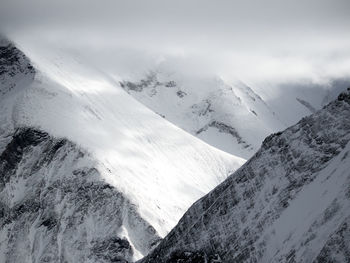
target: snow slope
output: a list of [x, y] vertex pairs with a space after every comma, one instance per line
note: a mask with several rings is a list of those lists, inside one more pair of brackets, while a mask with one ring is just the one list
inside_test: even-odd
[[[16, 129], [20, 127], [34, 127], [46, 132], [51, 136], [65, 138], [89, 152], [100, 177], [124, 196], [133, 205], [142, 219], [153, 227], [160, 236], [164, 236], [176, 223], [190, 205], [226, 178], [229, 173], [235, 170], [244, 163], [244, 159], [238, 158], [216, 149], [171, 124], [135, 100], [107, 75], [92, 66], [82, 63], [77, 55], [56, 48], [52, 48], [32, 42], [21, 42], [19, 44], [26, 57], [16, 49], [15, 53], [21, 58], [16, 60], [16, 70], [9, 66], [1, 76], [2, 80], [1, 89], [3, 93], [0, 98], [1, 116], [1, 152], [11, 140]], [[26, 74], [18, 73], [27, 65], [34, 65], [35, 71], [31, 66]], [[15, 87], [8, 89], [12, 82], [16, 83]], [[139, 257], [148, 251], [141, 251]], [[10, 48], [6, 43], [1, 45]]]
[[207, 195], [199, 200], [187, 211], [178, 224], [150, 255], [141, 262], [349, 262], [349, 235], [348, 226], [350, 211], [350, 89], [348, 91], [339, 95], [338, 99], [332, 102], [319, 111], [308, 117], [303, 118], [300, 122], [284, 131], [271, 135], [265, 139], [260, 150], [237, 171]]
[[339, 87], [344, 88], [350, 82], [342, 81], [334, 82], [329, 85], [319, 85], [308, 82], [284, 83], [279, 84], [253, 83], [249, 86], [241, 81], [228, 81], [209, 73], [197, 74], [194, 68], [192, 73], [187, 66], [184, 70], [179, 66], [173, 65], [167, 59], [143, 77], [135, 76], [129, 76], [125, 80], [120, 80], [117, 75], [115, 79], [121, 82], [123, 88], [131, 95], [158, 114], [185, 130], [217, 148], [246, 159], [251, 157], [259, 148], [264, 138], [270, 134], [284, 129], [294, 124], [303, 117], [311, 114], [322, 107], [331, 100], [335, 98], [334, 93], [339, 94]]
[[173, 123], [208, 143], [229, 153], [246, 158], [250, 157], [259, 147], [264, 137], [277, 130], [285, 128], [284, 124], [262, 99], [250, 88], [241, 82], [237, 82], [233, 85], [229, 85], [219, 78], [214, 76], [203, 76], [184, 72], [180, 70], [174, 72], [160, 66], [157, 70], [149, 73], [145, 78], [138, 81], [121, 81], [122, 86], [127, 92], [154, 111]]

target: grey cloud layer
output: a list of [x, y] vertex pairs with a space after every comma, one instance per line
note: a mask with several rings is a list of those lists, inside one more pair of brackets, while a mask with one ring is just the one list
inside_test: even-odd
[[65, 46], [85, 48], [91, 50], [104, 48], [110, 52], [118, 52], [122, 48], [134, 49], [144, 52], [172, 54], [194, 54], [198, 57], [207, 56], [211, 63], [218, 64], [218, 67], [238, 69], [253, 64], [265, 69], [268, 64], [271, 72], [285, 64], [291, 70], [307, 71], [312, 67], [321, 68], [326, 62], [334, 63], [333, 68], [340, 64], [342, 71], [348, 65], [350, 40], [349, 30], [350, 26], [350, 0], [308, 0], [302, 1], [280, 0], [247, 1], [223, 0], [186, 0], [173, 1], [161, 0], [127, 0], [123, 1], [117, 0], [88, 1], [78, 0], [71, 1], [65, 0], [57, 1], [39, 0], [0, 0], [0, 29], [13, 36], [34, 36], [40, 39], [47, 39]]

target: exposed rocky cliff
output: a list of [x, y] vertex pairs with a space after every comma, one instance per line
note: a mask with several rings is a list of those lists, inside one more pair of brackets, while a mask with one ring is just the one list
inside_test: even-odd
[[16, 113], [11, 104], [17, 99], [16, 93], [24, 86], [28, 86], [34, 79], [35, 71], [29, 60], [20, 50], [15, 47], [15, 45], [0, 35], [0, 153], [7, 143], [9, 138], [14, 131], [14, 119]]
[[1, 262], [122, 262], [133, 261], [136, 252], [147, 253], [160, 239], [153, 227], [142, 219], [135, 208], [124, 195], [104, 181], [94, 166], [94, 160], [85, 152], [74, 144], [64, 139], [54, 139], [44, 132], [29, 128], [25, 128], [17, 130], [0, 156], [0, 248]]
[[311, 116], [303, 118], [300, 122], [284, 131], [270, 136], [265, 139], [260, 150], [241, 168], [207, 195], [199, 200], [190, 208], [171, 232], [150, 255], [141, 262], [317, 262], [350, 262], [349, 245], [350, 187], [350, 89], [339, 95], [338, 99]]

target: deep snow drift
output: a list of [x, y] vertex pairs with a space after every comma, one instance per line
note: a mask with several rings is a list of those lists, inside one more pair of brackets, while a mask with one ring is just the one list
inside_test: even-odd
[[187, 211], [178, 224], [151, 254], [141, 262], [346, 262], [350, 261], [349, 232], [350, 202], [350, 87], [347, 92], [340, 94], [337, 100], [332, 102], [321, 110], [308, 117], [303, 118], [300, 122], [282, 132], [271, 135], [265, 139], [260, 150], [237, 171], [207, 195], [199, 200]]
[[[13, 140], [16, 129], [24, 127], [34, 127], [43, 131], [56, 138], [64, 138], [88, 153], [89, 158], [84, 161], [87, 167], [96, 169], [97, 173], [90, 180], [100, 180], [113, 187], [136, 212], [142, 226], [146, 221], [154, 230], [153, 237], [166, 235], [190, 205], [226, 178], [228, 174], [242, 165], [244, 160], [216, 149], [171, 124], [135, 100], [107, 75], [80, 61], [78, 57], [61, 50], [51, 49], [36, 43], [21, 43], [21, 49], [25, 55], [4, 40], [1, 40], [1, 92], [0, 96], [1, 118], [0, 150], [3, 154]], [[39, 147], [36, 151], [36, 155], [21, 160], [9, 176], [14, 178], [2, 186], [1, 201], [7, 210], [18, 206], [27, 200], [26, 191], [19, 190], [27, 188], [31, 191], [46, 191], [38, 184], [31, 190], [27, 186], [32, 182], [22, 178], [27, 167], [43, 158], [45, 148]], [[72, 174], [76, 164], [68, 156], [64, 155], [48, 163], [49, 168], [44, 168], [38, 175], [35, 169], [29, 169], [26, 176], [41, 179], [46, 186], [55, 178], [62, 182], [66, 177], [70, 179], [81, 176]], [[141, 233], [130, 234], [136, 226], [117, 224], [118, 238], [125, 238], [133, 247], [133, 254], [125, 259], [138, 258], [147, 253], [150, 248], [148, 238]], [[1, 258], [6, 258], [11, 249], [10, 241], [20, 240], [21, 236], [8, 239], [7, 230], [14, 225], [18, 225], [17, 217], [12, 218], [3, 224], [11, 224], [1, 228]], [[32, 251], [26, 249], [22, 258], [28, 259], [28, 254], [41, 253], [42, 246], [31, 246]], [[35, 240], [37, 228], [33, 225], [31, 232]], [[72, 260], [63, 253], [55, 251], [66, 260]], [[22, 150], [29, 154], [32, 150], [32, 145]], [[59, 234], [53, 236], [61, 247]], [[107, 229], [111, 229], [112, 225], [101, 223]], [[26, 246], [29, 244], [19, 242], [16, 246]], [[55, 166], [63, 166], [62, 170], [56, 170]], [[11, 193], [11, 189], [19, 189]], [[93, 216], [88, 213], [86, 217]]]

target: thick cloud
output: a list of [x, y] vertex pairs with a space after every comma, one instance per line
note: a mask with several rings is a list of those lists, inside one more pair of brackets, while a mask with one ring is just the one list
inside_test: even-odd
[[323, 76], [337, 76], [347, 75], [350, 68], [350, 36], [348, 32], [350, 27], [350, 0], [307, 0], [303, 1], [283, 0], [246, 1], [226, 0], [180, 0], [176, 1], [162, 0], [102, 0], [98, 1], [78, 0], [71, 1], [65, 0], [58, 1], [42, 0], [0, 0], [0, 29], [13, 38], [34, 38], [38, 40], [52, 42], [68, 48], [84, 50], [101, 63], [107, 63], [112, 53], [124, 57], [130, 55], [131, 61], [141, 58], [146, 61], [166, 56], [181, 58], [189, 57], [204, 68], [226, 76], [237, 75], [241, 78], [274, 78], [278, 76], [283, 78], [306, 77], [317, 79]]

